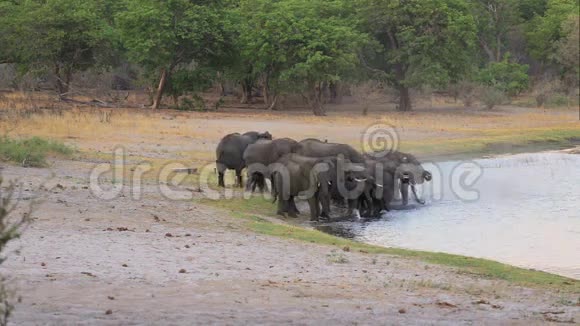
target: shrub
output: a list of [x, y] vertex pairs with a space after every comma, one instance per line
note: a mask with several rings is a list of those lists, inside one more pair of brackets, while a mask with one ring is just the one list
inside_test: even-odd
[[[200, 96], [196, 94], [195, 94], [191, 96], [191, 98], [187, 97], [183, 97], [179, 106], [178, 109], [184, 111], [206, 111], [206, 107], [204, 99]], [[215, 104], [218, 105], [220, 104]]]
[[509, 57], [507, 54], [501, 62], [492, 62], [486, 67], [480, 70], [476, 79], [481, 85], [495, 88], [505, 94], [512, 96], [517, 95], [528, 88], [529, 78], [527, 73], [528, 69], [528, 65], [523, 65], [509, 61]]
[[476, 83], [469, 81], [461, 81], [457, 86], [457, 96], [461, 99], [463, 103], [466, 108], [472, 107], [473, 103], [476, 99], [478, 95], [478, 87]]
[[483, 87], [480, 93], [480, 100], [485, 106], [489, 110], [493, 109], [496, 105], [500, 105], [504, 103], [507, 99], [506, 95], [502, 91], [492, 87]]
[[569, 103], [569, 97], [563, 94], [559, 93], [555, 93], [548, 97], [546, 103], [547, 101], [548, 106], [552, 106], [556, 107], [567, 106]]
[[[23, 227], [30, 222], [32, 204], [28, 211], [17, 217], [12, 214], [15, 208], [13, 201], [16, 189], [16, 182], [11, 182], [4, 186], [2, 177], [0, 175], [0, 254], [3, 254], [5, 246], [12, 240], [18, 238]], [[8, 320], [14, 307], [11, 301], [11, 296], [4, 283], [4, 278], [0, 275], [0, 325], [7, 325]], [[4, 260], [4, 258], [0, 259], [0, 265]]]
[[0, 161], [8, 161], [17, 163], [25, 167], [41, 167], [46, 166], [46, 154], [59, 154], [67, 156], [71, 155], [73, 153], [73, 149], [63, 143], [56, 141], [48, 140], [38, 137], [34, 137], [27, 139], [12, 139], [6, 136], [0, 138]]
[[543, 107], [548, 99], [557, 91], [560, 86], [560, 82], [556, 80], [548, 80], [544, 79], [537, 82], [535, 86], [534, 85], [533, 95], [535, 99], [537, 107]]

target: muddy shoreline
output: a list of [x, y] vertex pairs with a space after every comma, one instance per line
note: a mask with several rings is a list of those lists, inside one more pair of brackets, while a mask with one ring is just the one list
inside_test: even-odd
[[[85, 168], [77, 162], [61, 161], [50, 169], [29, 169], [7, 166], [2, 171], [6, 178], [19, 178], [26, 187], [24, 193], [41, 195], [43, 201], [34, 214], [35, 220], [19, 240], [11, 244], [12, 252], [0, 270], [7, 277], [21, 300], [16, 306], [12, 321], [15, 325], [60, 324], [195, 324], [217, 323], [222, 324], [259, 323], [263, 324], [378, 323], [387, 319], [393, 323], [426, 324], [518, 323], [579, 320], [580, 307], [574, 306], [574, 295], [512, 285], [508, 282], [457, 273], [454, 269], [389, 255], [349, 251], [326, 246], [256, 234], [245, 230], [240, 221], [221, 210], [188, 201], [169, 201], [159, 196], [153, 186], [146, 186], [142, 200], [135, 201], [123, 196], [110, 201], [96, 200], [86, 188]], [[34, 190], [54, 173], [45, 190]]]
[[[20, 239], [10, 244], [8, 257], [0, 269], [19, 298], [11, 322], [15, 325], [57, 325], [80, 324], [88, 325], [195, 324], [379, 324], [387, 321], [394, 324], [537, 324], [549, 322], [577, 322], [580, 318], [577, 294], [565, 290], [568, 285], [561, 289], [554, 287], [517, 286], [507, 281], [483, 277], [454, 268], [388, 254], [377, 254], [256, 233], [247, 228], [247, 221], [232, 213], [200, 202], [201, 194], [193, 192], [194, 200], [168, 200], [159, 193], [159, 185], [152, 180], [145, 180], [139, 200], [132, 199], [130, 191], [111, 200], [98, 200], [88, 189], [90, 171], [100, 162], [108, 161], [109, 157], [81, 155], [73, 160], [52, 159], [49, 168], [24, 168], [4, 164], [2, 171], [4, 179], [18, 179], [23, 185], [18, 211], [23, 212], [34, 197], [41, 198], [30, 225]], [[19, 135], [39, 135], [66, 140], [84, 153], [109, 153], [121, 143], [136, 162], [144, 158], [186, 161], [194, 165], [205, 164], [221, 135], [233, 131], [272, 128], [272, 119], [228, 119], [164, 113], [137, 118], [119, 112], [110, 124], [95, 124], [94, 129], [78, 128], [64, 117], [18, 124]], [[297, 138], [323, 134], [336, 141], [356, 142], [367, 121], [354, 125], [338, 120], [345, 128], [337, 128], [337, 122], [321, 122], [313, 126], [309, 118], [300, 118], [295, 121], [275, 121], [278, 135]], [[461, 138], [463, 134], [422, 128], [425, 120], [401, 131], [406, 140], [418, 141], [433, 136]], [[556, 115], [552, 124], [560, 124], [564, 119]], [[486, 116], [478, 124], [489, 125]], [[470, 114], [464, 123], [475, 120]], [[450, 124], [457, 123], [454, 116]]]

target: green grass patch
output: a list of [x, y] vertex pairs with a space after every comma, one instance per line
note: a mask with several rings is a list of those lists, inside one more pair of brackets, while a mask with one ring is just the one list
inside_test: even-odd
[[474, 157], [486, 155], [540, 151], [541, 150], [559, 149], [573, 146], [580, 143], [580, 128], [571, 128], [569, 129], [545, 129], [523, 130], [522, 131], [490, 130], [474, 137], [441, 140], [441, 139], [431, 141], [425, 140], [414, 142], [405, 142], [401, 144], [401, 150], [411, 152], [424, 157], [439, 157], [442, 159], [452, 159], [456, 156], [461, 157]]
[[210, 200], [203, 200], [202, 203], [223, 209], [229, 212], [231, 216], [245, 220], [244, 225], [251, 231], [262, 234], [308, 242], [340, 248], [348, 247], [352, 251], [358, 251], [371, 254], [387, 254], [410, 258], [430, 263], [457, 268], [460, 273], [472, 274], [479, 277], [504, 280], [517, 285], [547, 288], [560, 290], [568, 292], [580, 292], [580, 281], [545, 272], [530, 270], [509, 265], [490, 260], [451, 254], [394, 248], [388, 248], [361, 243], [338, 237], [316, 230], [280, 223], [273, 223], [258, 215], [272, 216], [276, 208], [269, 201], [260, 197], [253, 197], [246, 200], [240, 198], [214, 201]]
[[47, 165], [46, 158], [49, 155], [56, 155], [69, 156], [73, 154], [74, 150], [70, 147], [61, 142], [53, 140], [49, 140], [39, 137], [35, 137], [24, 139], [13, 139], [7, 136], [5, 136], [0, 138], [0, 161], [13, 162], [25, 167], [43, 167]]

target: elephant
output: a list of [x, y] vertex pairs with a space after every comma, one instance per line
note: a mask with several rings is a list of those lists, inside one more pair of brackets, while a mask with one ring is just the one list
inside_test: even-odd
[[370, 186], [370, 201], [366, 198], [361, 197], [359, 204], [360, 206], [364, 206], [364, 216], [379, 216], [382, 210], [389, 211], [390, 209], [390, 204], [394, 196], [395, 186], [395, 182], [392, 167], [375, 160], [367, 159], [365, 163], [368, 172], [374, 179], [376, 183]]
[[295, 153], [302, 155], [312, 157], [336, 157], [340, 154], [349, 161], [353, 163], [359, 163], [363, 164], [365, 160], [364, 156], [362, 155], [352, 147], [346, 144], [324, 142], [317, 139], [310, 138], [300, 141], [300, 146]]
[[266, 188], [265, 180], [269, 175], [268, 166], [277, 161], [286, 154], [294, 152], [299, 146], [297, 141], [289, 138], [279, 138], [281, 139], [267, 140], [260, 140], [255, 143], [248, 146], [244, 152], [243, 157], [247, 167], [247, 190], [255, 191], [258, 186], [261, 192]]
[[268, 132], [262, 133], [251, 131], [243, 134], [235, 133], [229, 134], [222, 138], [217, 147], [216, 152], [216, 165], [218, 173], [218, 185], [221, 187], [225, 187], [224, 178], [225, 171], [228, 169], [232, 169], [236, 171], [237, 180], [235, 185], [241, 187], [242, 185], [242, 175], [241, 173], [245, 166], [245, 163], [243, 159], [243, 154], [248, 145], [252, 144], [261, 139], [265, 139], [272, 140], [272, 135]]
[[330, 213], [330, 196], [329, 189], [332, 184], [332, 172], [336, 166], [335, 158], [312, 158], [292, 153], [285, 155], [275, 163], [270, 165], [271, 176], [272, 180], [272, 194], [275, 202], [278, 201], [277, 206], [277, 214], [282, 215], [287, 212], [290, 217], [296, 217], [299, 213], [294, 202], [294, 198], [299, 195], [305, 196], [308, 202], [310, 210], [310, 219], [313, 221], [318, 221], [320, 217], [328, 218]]
[[425, 204], [424, 200], [419, 198], [416, 191], [416, 184], [421, 184], [432, 179], [432, 174], [428, 171], [424, 170], [419, 161], [412, 154], [396, 151], [392, 151], [383, 155], [379, 155], [378, 153], [366, 154], [367, 159], [374, 159], [383, 164], [388, 171], [392, 174], [395, 181], [399, 186], [401, 194], [403, 207], [408, 204], [408, 190], [410, 184], [415, 200], [421, 204]]
[[[324, 142], [313, 138], [309, 138], [301, 141], [300, 146], [296, 153], [306, 156], [315, 157], [336, 157], [338, 161], [344, 163], [344, 165], [338, 165], [349, 171], [341, 171], [341, 169], [337, 169], [336, 181], [331, 188], [331, 197], [335, 203], [341, 204], [346, 201], [349, 209], [349, 215], [353, 215], [356, 208], [356, 203], [362, 194], [370, 200], [368, 189], [374, 181], [365, 171], [364, 163], [366, 159], [359, 152], [349, 145], [338, 143], [330, 143], [325, 140]], [[363, 185], [360, 183], [369, 183], [369, 185]]]

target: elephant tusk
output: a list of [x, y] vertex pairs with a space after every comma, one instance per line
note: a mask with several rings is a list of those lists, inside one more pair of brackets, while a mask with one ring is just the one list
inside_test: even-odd
[[412, 190], [412, 191], [416, 201], [421, 204], [424, 205], [425, 205], [425, 200], [422, 199], [418, 197], [416, 190], [415, 184], [411, 186]]
[[364, 179], [355, 178], [353, 179], [357, 182], [366, 182], [367, 179], [366, 178]]
[[380, 184], [376, 183], [375, 185], [380, 188], [383, 188], [384, 186]]

